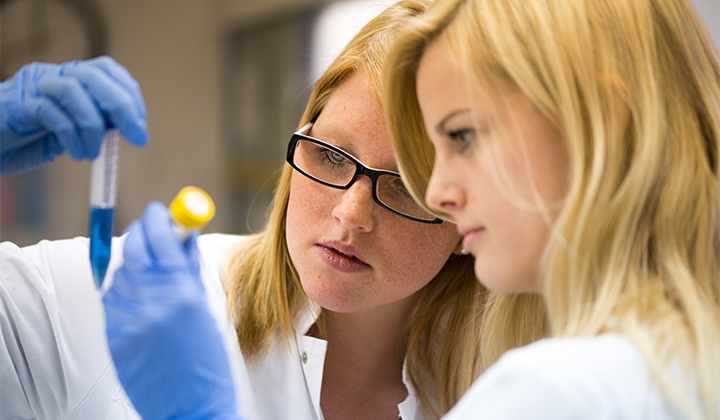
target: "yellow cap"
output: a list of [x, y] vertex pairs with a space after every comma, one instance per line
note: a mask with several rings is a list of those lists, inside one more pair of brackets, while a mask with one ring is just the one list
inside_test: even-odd
[[200, 188], [189, 186], [182, 189], [174, 198], [169, 207], [170, 212], [173, 218], [180, 224], [188, 228], [196, 228], [201, 229], [214, 217], [215, 211], [214, 203], [208, 194]]

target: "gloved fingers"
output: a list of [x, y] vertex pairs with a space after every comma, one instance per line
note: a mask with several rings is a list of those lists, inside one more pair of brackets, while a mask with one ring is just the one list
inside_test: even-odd
[[[42, 127], [26, 113], [24, 102], [24, 98], [33, 94], [33, 90], [27, 91], [32, 87], [32, 83], [27, 81], [32, 78], [33, 65], [26, 64], [11, 77], [0, 84], [0, 130], [2, 130], [3, 138], [0, 142], [0, 151], [7, 151], [37, 139], [36, 135], [43, 135]], [[15, 141], [8, 141], [9, 135], [14, 135]], [[32, 139], [27, 140], [28, 136]]]
[[186, 260], [191, 271], [198, 274], [200, 270], [199, 265], [199, 252], [197, 244], [197, 239], [199, 235], [199, 231], [193, 230], [186, 239], [184, 244], [185, 252], [187, 256]]
[[200, 255], [197, 240], [200, 234], [199, 230], [194, 230], [187, 238], [184, 245], [186, 255], [186, 259], [190, 272], [194, 274], [191, 278], [195, 280], [196, 287], [204, 292], [205, 288], [202, 282], [202, 278], [200, 272]]
[[131, 92], [100, 68], [83, 62], [74, 62], [62, 67], [61, 74], [77, 77], [90, 93], [105, 116], [114, 127], [118, 128], [123, 136], [132, 144], [141, 146], [147, 143], [148, 135], [145, 115], [143, 113], [144, 105], [139, 105]]
[[162, 295], [166, 293], [165, 286], [176, 283], [175, 279], [183, 277], [183, 273], [189, 274], [187, 261], [183, 249], [172, 228], [167, 208], [159, 202], [149, 203], [140, 219], [133, 221], [126, 230], [126, 236], [123, 248], [124, 264], [115, 272], [113, 284], [108, 292], [112, 291], [123, 298], [129, 300], [134, 300], [139, 304], [141, 300], [154, 299], [158, 293]]
[[131, 307], [141, 305], [149, 285], [144, 281], [147, 273], [152, 271], [154, 264], [153, 258], [149, 249], [141, 220], [133, 220], [126, 230], [126, 236], [123, 248], [123, 265], [115, 272], [112, 285], [105, 294], [109, 300], [112, 296], [117, 306], [121, 306], [133, 313]]
[[56, 136], [59, 143], [73, 158], [79, 160], [87, 155], [84, 145], [79, 136], [74, 123], [57, 105], [47, 98], [40, 96], [37, 97], [29, 96], [25, 98], [25, 110], [36, 122], [42, 126], [45, 131], [52, 133]]
[[[138, 346], [149, 345], [146, 327], [148, 304], [142, 299], [137, 297], [137, 292], [128, 289], [118, 288], [114, 285], [102, 296], [102, 300], [105, 313], [106, 325], [106, 331], [108, 339], [108, 344], [112, 355], [115, 360], [137, 360], [142, 354]], [[123, 276], [118, 269], [115, 277], [117, 282], [118, 275]], [[138, 373], [124, 372], [133, 376]]]
[[85, 59], [84, 63], [95, 65], [103, 70], [119, 83], [123, 85], [133, 97], [139, 113], [145, 120], [147, 116], [147, 113], [144, 99], [138, 83], [133, 77], [130, 72], [112, 58], [108, 56], [103, 56], [86, 60]]
[[10, 175], [24, 171], [28, 168], [37, 167], [53, 159], [63, 153], [63, 149], [55, 136], [49, 135], [41, 141], [31, 143], [3, 154], [0, 160], [0, 175]]
[[135, 318], [142, 317], [143, 301], [143, 287], [139, 283], [142, 279], [142, 275], [150, 269], [151, 260], [147, 252], [140, 220], [133, 220], [126, 230], [126, 236], [123, 248], [123, 265], [115, 271], [112, 284], [102, 297], [105, 310], [108, 330], [112, 328], [123, 330], [123, 324], [132, 325]]
[[141, 301], [138, 297], [138, 290], [127, 280], [133, 277], [127, 271], [124, 266], [115, 272], [112, 285], [104, 294], [102, 298], [106, 314], [107, 325], [108, 329], [118, 319], [138, 316]]
[[37, 84], [38, 92], [52, 99], [59, 108], [64, 111], [70, 121], [73, 121], [76, 126], [76, 131], [80, 133], [80, 139], [87, 158], [94, 159], [99, 154], [103, 133], [107, 130], [104, 119], [87, 92], [79, 81], [72, 77], [65, 77], [54, 74], [47, 74], [40, 79]]
[[149, 248], [143, 226], [141, 220], [133, 220], [126, 230], [127, 234], [123, 249], [124, 261], [123, 268], [131, 275], [138, 275], [143, 273], [152, 268], [153, 264], [153, 257]]
[[188, 267], [186, 256], [181, 243], [173, 229], [168, 209], [162, 204], [158, 202], [150, 202], [146, 208], [142, 216], [142, 222], [147, 239], [148, 246], [158, 266], [166, 270], [183, 269]]

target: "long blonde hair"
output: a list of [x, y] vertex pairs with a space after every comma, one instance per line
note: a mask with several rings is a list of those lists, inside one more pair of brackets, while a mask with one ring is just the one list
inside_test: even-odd
[[[415, 80], [419, 62], [428, 43], [441, 39], [473, 84], [480, 85], [493, 77], [507, 81], [523, 91], [541, 112], [561, 129], [571, 163], [569, 191], [545, 253], [542, 268], [546, 290], [544, 294], [552, 335], [559, 337], [623, 332], [636, 344], [665, 393], [693, 417], [718, 418], [717, 401], [720, 370], [720, 194], [718, 161], [720, 144], [720, 59], [702, 22], [688, 0], [440, 0], [402, 34], [392, 54], [386, 81], [386, 110], [398, 164], [415, 198], [423, 199], [434, 155], [426, 134], [415, 94]], [[681, 361], [689, 380], [688, 387], [674, 385], [669, 368], [670, 361]], [[501, 318], [484, 325], [488, 336], [511, 331]], [[699, 403], [686, 391], [692, 387], [699, 391]]]
[[[409, 376], [426, 413], [438, 417], [452, 407], [472, 383], [480, 370], [479, 337], [482, 310], [486, 295], [485, 290], [474, 279], [471, 257], [453, 255], [433, 280], [425, 287], [421, 298], [408, 322], [407, 350], [406, 357]], [[285, 231], [285, 222], [293, 168], [285, 164], [272, 204], [268, 224], [263, 232], [252, 236], [234, 249], [229, 258], [223, 276], [241, 350], [248, 360], [262, 358], [267, 347], [277, 339], [289, 342], [294, 335], [293, 317], [300, 307], [310, 304], [288, 253]], [[337, 87], [355, 74], [361, 74], [367, 78], [381, 108], [383, 104], [380, 86], [382, 64], [389, 46], [401, 24], [410, 17], [423, 13], [429, 1], [409, 0], [393, 5], [365, 26], [347, 46], [315, 85], [299, 126], [316, 119]]]

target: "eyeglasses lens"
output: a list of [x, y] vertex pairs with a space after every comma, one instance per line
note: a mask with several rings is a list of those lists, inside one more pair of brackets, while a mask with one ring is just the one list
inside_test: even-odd
[[300, 139], [297, 143], [294, 155], [294, 162], [301, 170], [313, 177], [328, 183], [339, 186], [344, 186], [348, 184], [354, 176], [356, 168], [355, 163], [333, 150], [316, 143]]
[[[296, 167], [312, 178], [340, 187], [346, 187], [354, 177], [357, 168], [355, 162], [341, 153], [317, 143], [303, 139], [298, 139], [293, 156], [293, 161]], [[378, 199], [386, 206], [404, 215], [428, 221], [435, 220], [435, 217], [424, 210], [415, 202], [399, 177], [382, 173], [378, 178], [376, 187]]]
[[377, 191], [378, 199], [386, 205], [394, 210], [406, 215], [426, 220], [432, 220], [436, 218], [422, 209], [414, 200], [399, 177], [387, 175], [380, 175], [377, 181]]

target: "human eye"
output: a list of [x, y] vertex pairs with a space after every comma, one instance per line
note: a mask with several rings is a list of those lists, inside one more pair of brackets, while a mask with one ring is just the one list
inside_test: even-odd
[[461, 151], [465, 150], [471, 145], [475, 138], [476, 134], [475, 129], [469, 128], [462, 128], [458, 129], [448, 130], [445, 135], [454, 142]]
[[393, 180], [389, 183], [393, 194], [398, 197], [410, 202], [414, 200], [411, 195], [405, 186], [401, 178], [397, 177], [393, 177]]
[[317, 145], [316, 149], [321, 160], [324, 163], [332, 168], [338, 168], [349, 163], [347, 158], [341, 154], [331, 149]]

